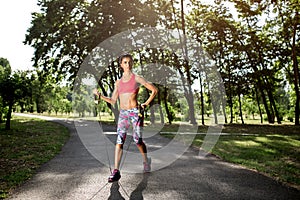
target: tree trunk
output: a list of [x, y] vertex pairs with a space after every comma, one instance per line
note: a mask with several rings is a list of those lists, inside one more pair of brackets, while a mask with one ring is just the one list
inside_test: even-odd
[[189, 109], [190, 123], [194, 125], [197, 124], [195, 116], [194, 102], [194, 98], [191, 87], [189, 84], [188, 88], [189, 86], [189, 93], [187, 95], [189, 96], [187, 97]]
[[242, 109], [241, 95], [240, 93], [238, 94], [239, 108], [240, 118], [242, 122], [243, 125], [244, 123]]
[[181, 0], [181, 22], [182, 26], [183, 36], [184, 41], [183, 42], [184, 56], [186, 57], [185, 60], [185, 66], [187, 78], [188, 86], [188, 94], [187, 92], [188, 98], [189, 109], [190, 119], [190, 123], [193, 124], [197, 124], [195, 116], [194, 103], [194, 99], [193, 92], [191, 86], [192, 84], [189, 64], [188, 59], [189, 61], [188, 54], [188, 50], [186, 44], [187, 39], [186, 38], [185, 22], [184, 13], [184, 0]]
[[12, 111], [13, 103], [9, 103], [9, 107], [7, 115], [6, 120], [5, 130], [10, 130], [11, 126], [11, 121]]
[[4, 113], [0, 112], [0, 123], [4, 122], [3, 121], [3, 114]]
[[[266, 81], [264, 81], [266, 85], [266, 92], [267, 92], [270, 103], [270, 107], [272, 112], [273, 117], [273, 121], [275, 121], [274, 118], [274, 112], [277, 119], [278, 124], [281, 124], [281, 116], [280, 118], [279, 114], [274, 98], [271, 88], [272, 88], [268, 79], [266, 76], [263, 76], [262, 78]], [[259, 53], [259, 56], [261, 64], [262, 65], [265, 70], [267, 68], [264, 66], [263, 59], [261, 55], [261, 53]]]
[[233, 103], [232, 96], [230, 93], [229, 100], [230, 114], [231, 115], [230, 119], [230, 123], [233, 123], [234, 116], [233, 111]]
[[[268, 83], [269, 83], [268, 79], [264, 76], [261, 76], [262, 80], [259, 77], [259, 82], [260, 86], [262, 86], [261, 82], [265, 84], [265, 87], [261, 87], [260, 87], [262, 94], [263, 100], [265, 100], [264, 89], [265, 89], [269, 98], [270, 105], [269, 107], [266, 100], [264, 103], [264, 105], [267, 107], [265, 108], [269, 108], [271, 112], [267, 112], [268, 118], [269, 123], [272, 123], [272, 125], [275, 121], [274, 108], [276, 113], [276, 108], [273, 96], [272, 91], [270, 91], [270, 87]], [[265, 68], [264, 65], [262, 55], [261, 57], [260, 47], [257, 46], [256, 48], [257, 48], [259, 52], [259, 56], [260, 64], [261, 64], [263, 68]], [[255, 69], [257, 70], [256, 66]]]
[[258, 92], [257, 88], [255, 86], [255, 91], [256, 99], [259, 111], [261, 121], [261, 125], [263, 123], [263, 119], [262, 112], [260, 107], [260, 103], [259, 99]]
[[[184, 78], [184, 76], [182, 72], [179, 67], [181, 66], [179, 64], [177, 68], [178, 69], [181, 76], [181, 78], [183, 81], [183, 85], [185, 93], [185, 97], [186, 97], [189, 108], [189, 115], [190, 123], [193, 124], [197, 124], [195, 116], [194, 103], [194, 99], [192, 90], [191, 85], [192, 85], [191, 80], [190, 70], [188, 60], [188, 52], [186, 44], [186, 32], [185, 28], [184, 9], [184, 2], [185, 1], [181, 0], [181, 22], [183, 34], [183, 41], [181, 41], [182, 49], [184, 57], [185, 64], [184, 64], [186, 75], [187, 80], [188, 84], [188, 89], [186, 89]], [[180, 35], [180, 31], [176, 18], [176, 14], [173, 0], [171, 1], [174, 17], [175, 17], [175, 21], [176, 27]]]
[[[251, 63], [251, 66], [253, 70], [256, 75], [257, 82], [256, 83], [259, 90], [260, 91], [263, 102], [264, 107], [268, 118], [268, 122], [270, 123], [274, 123], [274, 114], [270, 112], [266, 97], [264, 93], [263, 81], [261, 79], [260, 75], [258, 74], [259, 72], [258, 67], [257, 69], [256, 63]], [[251, 60], [252, 56], [251, 55], [251, 51], [250, 53], [247, 49], [246, 54], [247, 54], [249, 59]], [[261, 47], [256, 46], [257, 49], [260, 49]], [[243, 46], [245, 46], [241, 41], [240, 41]]]
[[205, 125], [204, 110], [204, 98], [203, 89], [202, 80], [201, 73], [199, 73], [200, 89], [200, 99], [201, 113], [201, 117], [202, 125]]
[[[194, 98], [191, 87], [191, 84], [187, 83], [186, 83], [184, 75], [179, 66], [177, 68], [179, 72], [181, 78], [183, 90], [184, 90], [185, 97], [187, 101], [189, 110], [188, 109], [189, 115], [189, 119], [191, 124], [197, 124], [195, 116], [194, 103]], [[186, 88], [186, 84], [188, 85]]]
[[[159, 106], [159, 110], [161, 122], [161, 124], [164, 124], [165, 123], [164, 118], [163, 112], [161, 106]], [[162, 93], [159, 92], [157, 93], [158, 105], [161, 105], [161, 95], [160, 94]]]
[[[161, 119], [161, 124], [164, 124], [165, 123], [163, 111], [161, 106], [159, 106], [160, 117]], [[161, 105], [160, 103], [159, 105]]]
[[226, 108], [226, 97], [222, 97], [222, 108], [225, 121], [225, 125], [226, 124], [228, 123], [227, 119]]
[[[267, 87], [266, 85], [266, 91], [268, 95], [268, 98], [270, 102], [270, 106], [272, 119], [273, 121], [272, 120], [273, 124], [275, 122], [275, 118], [274, 116], [276, 116], [278, 124], [281, 124], [281, 119], [279, 115], [279, 114], [274, 98], [273, 94], [270, 88], [271, 88], [271, 87], [267, 78], [265, 77], [264, 76]], [[275, 112], [275, 115], [274, 114]]]
[[[300, 107], [300, 89], [299, 91], [300, 83], [299, 69], [297, 57], [296, 43], [296, 39], [297, 29], [298, 24], [297, 21], [294, 25], [293, 29], [293, 33], [292, 52], [293, 69], [294, 73], [294, 86], [296, 95], [295, 108], [295, 125], [300, 125], [299, 123]], [[295, 18], [297, 19], [299, 16], [298, 12], [296, 12], [296, 14]]]
[[274, 123], [274, 115], [270, 112], [266, 97], [265, 93], [264, 95], [264, 90], [261, 83], [261, 79], [259, 77], [257, 83], [257, 84], [259, 91], [260, 91], [263, 102], [264, 107], [268, 118], [268, 122], [272, 124]]
[[215, 100], [213, 95], [209, 95], [211, 96], [211, 103], [213, 111], [214, 119], [214, 123], [217, 124], [218, 124], [217, 109], [216, 107], [217, 103], [216, 102], [218, 101]]
[[150, 120], [151, 124], [154, 124], [155, 122], [155, 111], [153, 107], [152, 105], [151, 107], [152, 103], [150, 103]]
[[167, 103], [167, 89], [168, 88], [164, 87], [164, 93], [163, 97], [164, 99], [164, 103], [166, 111], [169, 124], [173, 123], [172, 122], [171, 116]]

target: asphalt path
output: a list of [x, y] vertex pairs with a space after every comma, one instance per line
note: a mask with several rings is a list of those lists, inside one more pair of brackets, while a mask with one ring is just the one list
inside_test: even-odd
[[[46, 118], [43, 119], [51, 120], [66, 126], [70, 130], [71, 136], [63, 148], [60, 154], [42, 166], [32, 178], [15, 190], [9, 199], [20, 200], [93, 200], [120, 200], [124, 199], [141, 200], [159, 200], [164, 199], [185, 200], [200, 199], [217, 200], [227, 199], [246, 200], [260, 199], [269, 200], [288, 200], [299, 199], [300, 195], [300, 191], [282, 184], [270, 178], [251, 170], [246, 169], [240, 166], [228, 163], [210, 155], [203, 157], [199, 157], [199, 150], [195, 148], [188, 148], [185, 153], [173, 162], [164, 167], [147, 174], [140, 173], [122, 172], [122, 177], [118, 183], [107, 183], [107, 179], [110, 174], [110, 169], [108, 165], [100, 159], [88, 149], [86, 144], [80, 136], [73, 120]], [[169, 143], [170, 139], [164, 138], [157, 134], [145, 139], [149, 151], [153, 151], [157, 148], [158, 144], [162, 146]], [[109, 133], [115, 131], [115, 127], [107, 126], [102, 126], [103, 130]], [[110, 141], [114, 141], [116, 136], [113, 134], [105, 134]], [[83, 128], [89, 126], [89, 122], [85, 121], [78, 122]], [[153, 164], [165, 161], [153, 157]], [[130, 150], [137, 151], [135, 145], [131, 143]]]

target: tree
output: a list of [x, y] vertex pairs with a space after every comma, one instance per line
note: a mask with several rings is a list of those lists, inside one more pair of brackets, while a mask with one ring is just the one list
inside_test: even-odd
[[[35, 48], [35, 65], [39, 70], [38, 79], [33, 82], [38, 87], [32, 88], [34, 96], [38, 95], [34, 88], [40, 88], [49, 92], [54, 88], [50, 85], [41, 86], [47, 79], [44, 73], [54, 75], [56, 82], [61, 80], [67, 74], [68, 80], [73, 80], [86, 57], [99, 43], [120, 32], [140, 27], [155, 26], [176, 30], [181, 37], [183, 56], [164, 49], [136, 49], [131, 52], [140, 67], [135, 69], [140, 71], [143, 76], [149, 74], [145, 66], [148, 62], [157, 64], [157, 68], [167, 75], [171, 75], [158, 64], [171, 65], [173, 75], [177, 76], [181, 82], [176, 82], [177, 86], [182, 85], [180, 93], [186, 98], [189, 109], [188, 119], [194, 124], [194, 105], [200, 108], [202, 117], [202, 124], [204, 124], [205, 107], [213, 110], [216, 122], [218, 113], [224, 113], [227, 124], [227, 112], [231, 117], [228, 121], [232, 123], [235, 113], [235, 107], [241, 118], [247, 109], [251, 113], [259, 112], [262, 121], [265, 113], [269, 123], [281, 122], [287, 108], [290, 113], [294, 112], [295, 124], [299, 124], [300, 98], [299, 59], [299, 4], [297, 0], [286, 1], [280, 0], [229, 0], [235, 7], [239, 18], [233, 18], [232, 13], [223, 1], [214, 1], [214, 4], [204, 5], [200, 1], [190, 0], [189, 10], [185, 9], [185, 2], [181, 0], [166, 1], [150, 0], [141, 1], [135, 0], [131, 1], [97, 0], [90, 1], [82, 0], [39, 0], [41, 12], [33, 14], [32, 26], [28, 30], [25, 42]], [[91, 74], [95, 75], [99, 87], [104, 95], [109, 95], [114, 88], [114, 83], [123, 74], [118, 68], [116, 55], [110, 55], [107, 51], [99, 56], [107, 58], [102, 64], [95, 59], [99, 54], [90, 56], [95, 65]], [[192, 58], [197, 53], [203, 55], [199, 52], [191, 52], [186, 42], [190, 37], [196, 40], [192, 43], [203, 47], [215, 63], [225, 85], [227, 99], [217, 92], [215, 97], [210, 95], [217, 81], [212, 79], [215, 75], [208, 71], [211, 62], [205, 58], [198, 57]], [[162, 82], [161, 86], [157, 84], [161, 91], [157, 98], [158, 103], [163, 105], [169, 122], [171, 124], [178, 99], [171, 103], [172, 89]], [[34, 99], [39, 111], [43, 112], [50, 103], [40, 97]], [[194, 95], [191, 87], [197, 81], [200, 85], [199, 94]], [[117, 117], [118, 104], [114, 106], [108, 105]], [[251, 97], [257, 108], [246, 105]], [[90, 105], [87, 101], [82, 107], [86, 108], [85, 112], [90, 112]], [[30, 99], [22, 99], [19, 104], [30, 104]], [[290, 87], [293, 91], [288, 95], [283, 91]], [[155, 121], [152, 107], [150, 121]], [[147, 92], [142, 92], [141, 98], [147, 98]], [[104, 71], [99, 70], [97, 64], [105, 67]], [[80, 94], [82, 87], [73, 84], [74, 88], [79, 87]], [[200, 102], [193, 103], [195, 96]], [[229, 107], [225, 108], [226, 100]], [[215, 105], [224, 105], [222, 108]], [[265, 22], [261, 20], [266, 16]], [[293, 102], [288, 103], [287, 98]], [[96, 76], [101, 73], [101, 77]]]
[[[11, 73], [11, 67], [8, 60], [4, 58], [0, 58], [0, 86], [4, 80], [8, 79]], [[4, 122], [3, 121], [3, 118], [7, 111], [6, 110], [6, 106], [4, 104], [3, 98], [0, 91], [0, 123]]]
[[[12, 115], [13, 107], [15, 103], [26, 96], [28, 96], [28, 87], [30, 84], [30, 82], [25, 73], [18, 71], [19, 72], [15, 72], [12, 74], [5, 74], [7, 75], [1, 77], [0, 84], [0, 95], [2, 100], [2, 104], [3, 106], [8, 108], [6, 115], [6, 122], [5, 129], [8, 130], [11, 128], [10, 124]], [[8, 63], [7, 67], [10, 68]]]
[[[63, 77], [71, 82], [73, 82], [82, 64], [89, 54], [102, 42], [108, 38], [120, 32], [141, 27], [151, 26], [155, 24], [156, 18], [155, 14], [144, 4], [137, 0], [128, 1], [124, 0], [117, 1], [113, 0], [93, 0], [89, 2], [85, 0], [72, 0], [68, 1], [60, 0], [39, 0], [38, 4], [41, 8], [41, 11], [32, 15], [33, 18], [24, 43], [30, 45], [35, 49], [34, 64], [39, 70], [45, 73], [52, 74], [56, 77], [56, 81], [60, 81]], [[102, 77], [97, 77], [99, 71], [96, 66], [91, 73], [94, 75], [104, 95], [110, 92], [105, 90], [102, 83], [107, 80], [106, 84], [108, 84], [109, 88], [113, 88], [116, 80], [120, 75], [114, 62], [117, 59], [107, 55], [100, 55], [109, 61], [103, 67], [107, 68]], [[117, 116], [117, 108], [109, 106]], [[72, 85], [75, 90], [78, 85]]]
[[282, 67], [286, 70], [287, 77], [294, 90], [296, 98], [294, 103], [295, 109], [295, 125], [300, 125], [299, 115], [300, 117], [300, 85], [299, 62], [298, 60], [300, 55], [299, 52], [299, 43], [300, 33], [299, 29], [300, 23], [300, 18], [299, 14], [300, 6], [298, 0], [282, 1], [272, 1], [266, 0], [264, 4], [270, 4], [269, 10], [277, 15], [272, 20], [268, 20], [269, 28], [270, 33], [276, 30], [276, 40], [278, 44], [280, 54], [278, 54], [280, 65]]
[[[208, 58], [215, 61], [216, 69], [221, 74], [223, 82], [226, 87], [226, 92], [229, 102], [232, 121], [232, 107], [233, 105], [232, 100], [233, 96], [232, 91], [233, 85], [236, 80], [233, 79], [234, 75], [239, 67], [237, 57], [235, 56], [236, 50], [236, 42], [234, 37], [237, 33], [232, 16], [228, 11], [228, 9], [221, 4], [215, 5], [205, 5], [197, 1], [192, 1], [193, 4], [193, 8], [189, 15], [188, 20], [189, 29], [191, 34], [210, 56]], [[203, 60], [199, 78], [202, 81], [200, 86], [202, 89], [205, 82], [207, 86], [205, 91], [210, 94], [210, 102], [213, 103], [214, 98], [212, 97], [213, 93], [209, 89], [210, 85], [214, 82], [209, 74], [210, 72], [206, 69], [209, 67], [211, 68], [209, 60], [207, 61]], [[225, 123], [227, 123], [227, 117], [225, 109], [226, 98], [220, 96], [222, 103], [222, 113], [224, 113], [225, 119]], [[217, 117], [218, 110], [212, 103], [212, 107], [214, 110], [216, 124], [218, 122]], [[200, 58], [198, 62], [202, 62]], [[208, 74], [205, 76], [202, 74]]]
[[159, 17], [157, 22], [159, 26], [161, 26], [167, 29], [177, 30], [180, 38], [181, 53], [179, 54], [174, 52], [171, 54], [166, 54], [163, 59], [170, 59], [173, 61], [169, 63], [177, 70], [179, 78], [180, 78], [183, 91], [184, 91], [184, 95], [189, 106], [189, 120], [191, 124], [197, 124], [195, 117], [194, 101], [194, 97], [192, 89], [194, 78], [192, 74], [193, 70], [191, 69], [196, 67], [191, 63], [189, 61], [189, 54], [187, 44], [187, 39], [185, 18], [184, 1], [182, 0], [178, 3], [177, 1], [165, 1], [149, 0], [145, 3], [149, 4]]
[[60, 0], [39, 0], [38, 4], [41, 8], [41, 13], [33, 13], [32, 25], [28, 30], [26, 37], [25, 44], [31, 45], [35, 50], [34, 61], [34, 65], [48, 72], [55, 73], [58, 80], [66, 74], [69, 74], [69, 79], [73, 80], [81, 64], [91, 50], [95, 48], [100, 43], [106, 39], [118, 33], [131, 28], [142, 27], [153, 24], [153, 13], [144, 5], [138, 1], [134, 0], [129, 2], [124, 0], [118, 1], [108, 0], [110, 1], [98, 0], [94, 0], [89, 3], [84, 0], [72, 0], [68, 1]]
[[268, 27], [259, 20], [266, 8], [266, 5], [261, 2], [253, 1], [236, 0], [232, 0], [235, 4], [235, 6], [239, 14], [240, 22], [242, 26], [239, 27], [239, 31], [244, 37], [238, 37], [237, 40], [240, 44], [241, 48], [245, 55], [245, 59], [248, 64], [248, 69], [253, 75], [254, 87], [257, 87], [263, 102], [264, 107], [267, 114], [269, 123], [274, 123], [276, 117], [278, 123], [281, 123], [281, 118], [279, 114], [276, 102], [274, 96], [275, 87], [273, 87], [272, 82], [274, 82], [274, 74], [277, 73], [277, 69], [274, 66], [274, 60], [276, 59], [277, 51], [276, 45], [274, 41], [270, 35], [269, 36], [265, 29]]

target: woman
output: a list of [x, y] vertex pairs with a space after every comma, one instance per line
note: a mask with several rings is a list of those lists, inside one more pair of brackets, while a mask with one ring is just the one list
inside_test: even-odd
[[111, 97], [106, 97], [102, 95], [95, 88], [94, 93], [95, 95], [99, 96], [99, 98], [113, 105], [114, 105], [119, 97], [120, 103], [120, 111], [117, 128], [117, 139], [115, 149], [115, 158], [114, 169], [112, 173], [108, 178], [108, 182], [118, 181], [121, 177], [119, 169], [123, 151], [123, 145], [125, 141], [127, 132], [131, 122], [132, 123], [133, 129], [133, 138], [143, 158], [144, 172], [150, 172], [151, 168], [151, 159], [147, 157], [147, 151], [146, 146], [142, 139], [142, 135], [141, 128], [142, 124], [139, 118], [139, 114], [138, 103], [137, 98], [139, 89], [139, 85], [143, 85], [146, 88], [151, 91], [149, 98], [143, 103], [140, 106], [144, 108], [149, 105], [154, 98], [158, 91], [158, 89], [151, 83], [147, 81], [143, 78], [137, 75], [132, 72], [133, 63], [133, 59], [130, 54], [126, 54], [119, 57], [119, 63], [123, 72], [122, 78], [116, 81], [115, 86], [113, 93]]

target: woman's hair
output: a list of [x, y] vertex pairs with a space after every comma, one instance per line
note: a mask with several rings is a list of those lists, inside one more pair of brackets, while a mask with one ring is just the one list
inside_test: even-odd
[[121, 65], [122, 60], [125, 58], [129, 58], [130, 59], [129, 64], [130, 70], [133, 66], [133, 57], [129, 54], [124, 54], [120, 56], [119, 59], [119, 65]]

